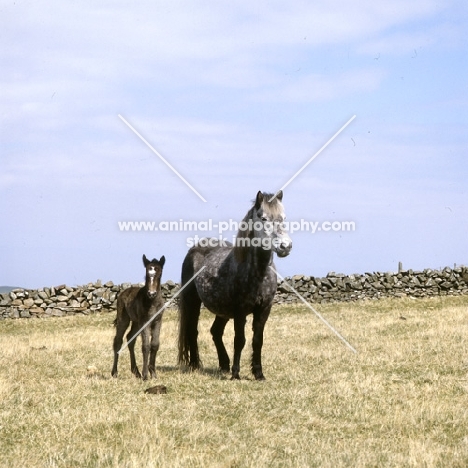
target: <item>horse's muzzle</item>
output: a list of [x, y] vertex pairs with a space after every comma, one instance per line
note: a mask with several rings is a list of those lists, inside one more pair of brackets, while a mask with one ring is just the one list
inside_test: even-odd
[[292, 248], [292, 241], [288, 239], [289, 240], [284, 239], [286, 240], [283, 240], [277, 245], [276, 250], [278, 257], [282, 258], [288, 256]]

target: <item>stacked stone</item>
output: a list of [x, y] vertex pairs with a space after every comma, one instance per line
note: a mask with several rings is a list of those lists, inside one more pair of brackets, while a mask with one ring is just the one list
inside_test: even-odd
[[[99, 311], [115, 311], [117, 304], [117, 296], [119, 292], [131, 286], [143, 286], [143, 282], [139, 284], [124, 283], [116, 286], [111, 280], [103, 284], [99, 279], [97, 282], [75, 287], [63, 285], [35, 290], [21, 289], [15, 289], [8, 293], [0, 294], [0, 318], [25, 318], [49, 316], [56, 316], [73, 315], [78, 313], [87, 314]], [[178, 285], [170, 280], [162, 285], [162, 294], [165, 301], [169, 300], [178, 289]]]
[[464, 267], [452, 269], [447, 267], [442, 270], [436, 270], [426, 269], [422, 271], [407, 270], [397, 273], [391, 272], [383, 273], [379, 272], [347, 275], [330, 272], [324, 278], [296, 275], [279, 282], [275, 303], [287, 303], [300, 301], [299, 297], [292, 290], [288, 285], [292, 286], [304, 299], [310, 302], [321, 303], [340, 301], [352, 301], [362, 299], [377, 299], [387, 297], [423, 297], [468, 294], [468, 269]]
[[[162, 284], [161, 287], [162, 295], [164, 299], [165, 302], [168, 301], [179, 291], [180, 287], [176, 282], [175, 284], [172, 280], [168, 280], [168, 281]], [[173, 301], [171, 305], [173, 306], [177, 304], [177, 296], [174, 301]]]
[[[376, 299], [388, 297], [423, 297], [457, 295], [468, 295], [468, 267], [459, 268], [438, 270], [426, 269], [422, 271], [407, 270], [397, 273], [391, 272], [383, 273], [379, 272], [347, 275], [331, 272], [325, 277], [316, 277], [300, 275], [285, 278], [285, 282], [279, 281], [275, 303], [293, 303], [301, 301], [298, 295], [310, 303], [320, 303], [366, 299]], [[131, 282], [115, 285], [111, 280], [104, 284], [99, 281], [82, 286], [72, 287], [64, 285], [36, 290], [16, 289], [8, 293], [0, 294], [0, 318], [22, 318], [87, 314], [99, 311], [115, 311], [119, 292], [131, 286]], [[169, 301], [180, 289], [179, 285], [170, 280], [161, 285], [164, 302]], [[174, 308], [177, 304], [177, 298], [170, 304]], [[132, 286], [143, 286], [142, 283]]]

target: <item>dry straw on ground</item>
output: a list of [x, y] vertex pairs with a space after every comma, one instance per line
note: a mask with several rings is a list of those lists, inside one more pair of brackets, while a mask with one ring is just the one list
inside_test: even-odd
[[[216, 371], [216, 357], [209, 333], [212, 316], [204, 310], [200, 326], [200, 351], [205, 367], [202, 372], [184, 373], [175, 366], [177, 317], [172, 309], [165, 314], [161, 336], [162, 345], [158, 358], [158, 379], [147, 382], [138, 381], [130, 374], [128, 354], [121, 357], [119, 379], [109, 378], [112, 361], [113, 316], [105, 315], [0, 322], [0, 465], [11, 467], [90, 467], [283, 467], [468, 466], [468, 297], [447, 298], [421, 300], [401, 299], [324, 305], [318, 309], [358, 350], [357, 356], [342, 345], [305, 306], [275, 307], [266, 327], [264, 350], [265, 383], [252, 380], [249, 370], [250, 342], [244, 351], [240, 381], [234, 382]], [[144, 394], [145, 389], [157, 385], [166, 385], [167, 394]], [[227, 341], [232, 349], [232, 326], [227, 326]]]

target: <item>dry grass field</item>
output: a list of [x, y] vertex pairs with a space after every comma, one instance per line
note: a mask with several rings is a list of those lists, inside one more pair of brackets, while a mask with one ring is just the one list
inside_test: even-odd
[[[230, 381], [227, 376], [216, 371], [217, 360], [209, 332], [212, 316], [204, 310], [200, 326], [200, 348], [205, 367], [202, 372], [182, 373], [176, 366], [177, 315], [175, 310], [166, 311], [161, 335], [162, 345], [158, 358], [158, 379], [147, 382], [139, 381], [130, 374], [128, 352], [120, 359], [119, 378], [110, 378], [112, 360], [113, 316], [108, 314], [0, 322], [0, 465], [7, 467], [404, 467], [468, 467], [468, 297], [419, 300], [403, 299], [322, 305], [317, 308], [350, 342], [359, 352], [353, 355], [304, 305], [276, 307], [267, 323], [264, 348], [265, 383], [252, 380], [249, 367], [250, 341], [242, 354], [241, 381]], [[167, 387], [166, 395], [144, 394], [145, 388], [161, 383]], [[232, 325], [227, 326], [227, 343], [232, 351]], [[87, 366], [96, 366], [94, 375], [87, 374]], [[142, 358], [138, 341], [138, 362]]]

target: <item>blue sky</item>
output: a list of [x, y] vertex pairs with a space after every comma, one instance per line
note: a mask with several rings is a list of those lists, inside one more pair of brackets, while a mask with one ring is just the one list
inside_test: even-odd
[[[400, 260], [405, 268], [421, 269], [468, 264], [466, 241], [468, 230], [467, 158], [468, 88], [467, 6], [463, 1], [357, 1], [298, 2], [42, 2], [1, 2], [0, 105], [1, 129], [0, 216], [2, 220], [0, 284], [34, 288], [64, 283], [74, 285], [97, 280], [140, 281], [143, 273], [140, 256], [167, 257], [164, 278], [178, 281], [188, 233], [120, 232], [118, 221], [241, 220], [258, 190], [275, 192], [355, 114], [356, 118], [285, 190], [284, 201], [288, 220], [355, 221], [355, 232], [294, 232], [291, 256], [275, 261], [283, 277], [298, 273], [321, 276], [329, 272], [395, 271]], [[117, 117], [121, 113], [208, 201], [204, 203]]]

